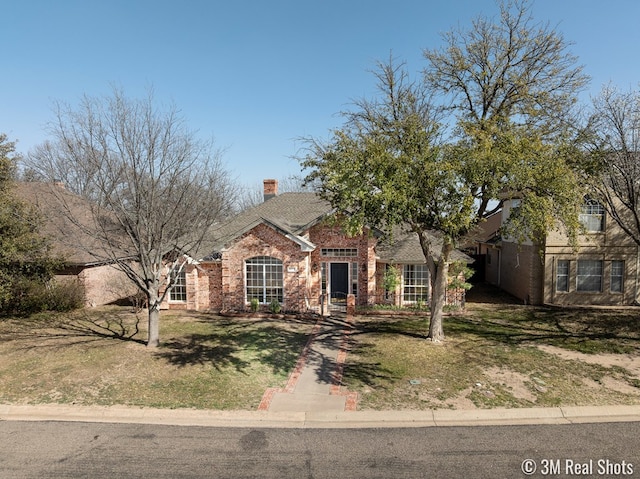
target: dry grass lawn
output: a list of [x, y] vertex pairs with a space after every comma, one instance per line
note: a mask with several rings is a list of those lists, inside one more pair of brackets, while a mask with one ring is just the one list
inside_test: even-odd
[[365, 317], [358, 322], [351, 353], [345, 372], [345, 382], [349, 389], [361, 392], [360, 409], [425, 409], [444, 408], [459, 409], [505, 407], [534, 407], [569, 405], [640, 404], [640, 309], [561, 309], [528, 307], [511, 304], [468, 304], [466, 312], [445, 318], [446, 342], [434, 344], [425, 340], [426, 322], [424, 318], [375, 316]]
[[210, 314], [163, 312], [161, 319], [161, 346], [156, 350], [148, 350], [144, 344], [146, 319], [120, 307], [78, 312], [68, 315], [40, 315], [27, 319], [21, 318], [0, 320], [0, 403], [59, 403], [89, 405], [128, 405], [171, 408], [252, 409], [257, 407], [266, 388], [283, 386], [306, 342], [313, 323], [284, 320], [225, 318]]
[[[360, 393], [359, 409], [404, 409], [522, 407], [573, 405], [640, 404], [640, 310], [534, 308], [515, 304], [489, 304], [469, 303], [465, 312], [445, 317], [446, 341], [436, 345], [425, 340], [426, 322], [424, 317], [392, 315], [364, 316], [355, 318], [344, 374], [344, 386]], [[256, 409], [266, 388], [284, 386], [313, 328], [314, 320], [226, 318], [207, 313], [163, 312], [161, 319], [161, 346], [155, 350], [145, 348], [145, 314], [138, 316], [123, 308], [105, 308], [64, 315], [43, 314], [29, 318], [0, 319], [0, 403], [58, 403], [88, 405], [123, 405], [172, 408], [228, 409]]]

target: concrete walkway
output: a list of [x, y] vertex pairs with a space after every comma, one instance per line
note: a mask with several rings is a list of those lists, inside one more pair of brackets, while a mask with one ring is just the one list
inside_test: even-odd
[[273, 388], [266, 391], [257, 411], [225, 411], [182, 409], [158, 409], [117, 406], [111, 407], [60, 405], [0, 405], [0, 420], [45, 421], [66, 421], [159, 424], [193, 426], [230, 427], [338, 428], [421, 427], [534, 424], [564, 424], [594, 422], [640, 421], [640, 406], [565, 407], [543, 408], [405, 411], [357, 411], [357, 394], [345, 390], [342, 384], [342, 370], [350, 345], [349, 337], [352, 327], [347, 317], [323, 318], [316, 323], [313, 332], [284, 388]]
[[342, 372], [345, 359], [349, 349], [349, 335], [353, 327], [346, 316], [335, 316], [321, 319], [316, 323], [311, 336], [300, 357], [284, 389], [275, 388], [267, 390], [259, 406], [258, 411], [283, 412], [316, 412], [320, 411], [328, 413], [351, 411], [355, 411], [357, 406], [357, 394], [346, 391], [342, 386]]

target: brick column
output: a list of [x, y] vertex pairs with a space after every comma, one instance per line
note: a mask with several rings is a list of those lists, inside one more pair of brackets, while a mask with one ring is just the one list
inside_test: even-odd
[[346, 310], [347, 316], [351, 316], [355, 315], [356, 307], [356, 298], [354, 294], [348, 294], [347, 297], [347, 303]]

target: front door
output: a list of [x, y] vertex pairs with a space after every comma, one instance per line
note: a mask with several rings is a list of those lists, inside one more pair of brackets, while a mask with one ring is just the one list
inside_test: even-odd
[[330, 263], [330, 302], [333, 304], [346, 304], [346, 298], [349, 290], [348, 285], [349, 287], [349, 263]]

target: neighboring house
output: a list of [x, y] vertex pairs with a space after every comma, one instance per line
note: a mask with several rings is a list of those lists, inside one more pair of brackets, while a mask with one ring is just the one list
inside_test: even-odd
[[[548, 234], [543, 245], [537, 245], [527, 242], [519, 245], [508, 238], [486, 241], [482, 245], [485, 256], [486, 272], [485, 276], [488, 281], [529, 304], [584, 305], [637, 305], [640, 299], [640, 279], [639, 274], [640, 248], [607, 214], [603, 206], [595, 200], [585, 199], [580, 217], [585, 230], [584, 234], [579, 235], [577, 252], [570, 246], [567, 236], [557, 230]], [[517, 206], [517, 199], [505, 203], [502, 213], [502, 222], [506, 221], [512, 208]], [[498, 273], [490, 275], [489, 261]]]
[[[430, 292], [429, 277], [417, 236], [408, 234], [399, 234], [392, 243], [381, 244], [379, 232], [366, 229], [362, 235], [348, 238], [337, 223], [335, 210], [314, 193], [302, 192], [277, 194], [277, 180], [264, 180], [264, 202], [210, 229], [205, 242], [177, 276], [164, 307], [174, 309], [209, 310], [247, 310], [252, 300], [257, 301], [264, 309], [276, 300], [285, 311], [320, 311], [324, 308], [343, 307], [348, 295], [354, 295], [357, 305], [367, 305], [383, 302], [389, 299], [381, 287], [380, 279], [388, 264], [395, 264], [401, 272], [401, 286], [393, 297], [396, 303], [407, 304], [427, 300]], [[466, 255], [456, 252], [455, 258], [470, 261]]]
[[43, 228], [41, 232], [51, 240], [54, 255], [61, 256], [66, 262], [64, 269], [56, 272], [55, 279], [59, 281], [77, 281], [84, 293], [86, 306], [96, 306], [112, 303], [135, 294], [135, 288], [124, 274], [105, 261], [99, 261], [89, 252], [98, 250], [99, 246], [93, 238], [86, 234], [70, 220], [61, 203], [61, 198], [68, 209], [68, 213], [83, 225], [90, 225], [92, 220], [91, 206], [88, 201], [68, 191], [59, 183], [21, 182], [17, 184], [15, 192], [18, 198], [36, 207], [43, 219]]
[[474, 259], [473, 267], [474, 273], [470, 280], [472, 283], [485, 282], [495, 285], [500, 284], [500, 249], [495, 246], [502, 240], [499, 234], [500, 228], [502, 224], [502, 211], [500, 210], [486, 217], [479, 226], [472, 231], [462, 249]]

